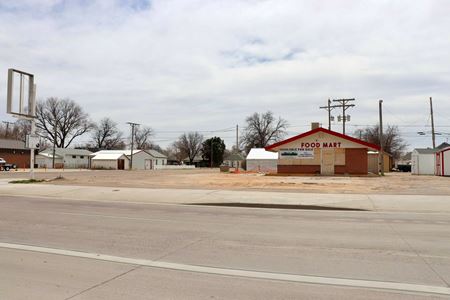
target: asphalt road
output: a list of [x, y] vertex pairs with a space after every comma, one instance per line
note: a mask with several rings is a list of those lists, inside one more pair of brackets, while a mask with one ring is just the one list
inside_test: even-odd
[[50, 198], [12, 197], [0, 197], [0, 299], [334, 299], [450, 299], [450, 214], [418, 213], [293, 210], [219, 207], [66, 200]]

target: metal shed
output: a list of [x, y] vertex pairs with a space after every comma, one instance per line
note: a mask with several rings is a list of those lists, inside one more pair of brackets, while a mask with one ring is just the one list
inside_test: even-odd
[[434, 174], [441, 176], [450, 176], [450, 147], [447, 147], [436, 152], [436, 173]]
[[414, 175], [435, 175], [436, 157], [436, 152], [437, 150], [429, 148], [417, 148], [412, 151], [411, 158], [411, 173]]
[[259, 172], [268, 173], [276, 173], [277, 169], [278, 153], [267, 151], [263, 148], [252, 148], [246, 158], [246, 165], [247, 171]]

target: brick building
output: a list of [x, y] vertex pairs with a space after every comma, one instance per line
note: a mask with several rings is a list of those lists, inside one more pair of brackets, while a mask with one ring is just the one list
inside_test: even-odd
[[14, 164], [19, 168], [30, 168], [30, 150], [25, 148], [25, 142], [20, 140], [0, 139], [0, 157], [4, 159], [9, 163]]
[[277, 173], [282, 174], [320, 174], [324, 175], [345, 174], [355, 174], [359, 175], [368, 174], [368, 151], [379, 151], [379, 146], [345, 135], [319, 127], [304, 133], [266, 147], [266, 151], [278, 152]]

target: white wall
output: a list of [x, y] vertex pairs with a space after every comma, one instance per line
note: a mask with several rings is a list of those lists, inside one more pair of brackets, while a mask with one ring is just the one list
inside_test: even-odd
[[411, 169], [411, 173], [415, 175], [434, 175], [435, 173], [435, 155], [434, 153], [428, 154], [419, 154], [418, 152], [414, 151], [412, 153], [411, 160], [412, 164]]
[[[53, 160], [54, 159], [39, 155], [36, 155], [35, 162], [38, 166], [38, 168], [47, 168], [51, 169], [53, 166]], [[63, 162], [62, 158], [55, 158], [55, 164], [61, 165]]]
[[442, 158], [441, 162], [445, 163], [444, 164], [444, 171], [442, 175], [445, 176], [450, 176], [450, 151], [446, 151], [441, 153]]
[[146, 169], [145, 162], [147, 160], [152, 160], [152, 167], [154, 170], [155, 166], [166, 165], [167, 163], [167, 159], [159, 158], [155, 158], [146, 152], [145, 151], [141, 151], [133, 155], [133, 170], [144, 170]]
[[[94, 169], [112, 169], [116, 170], [118, 166], [118, 159], [112, 160], [96, 160], [94, 157], [91, 161], [91, 168]], [[129, 160], [123, 157], [126, 157], [124, 156], [120, 159], [124, 159], [125, 163], [124, 164], [124, 169], [127, 170], [129, 169]]]
[[[70, 169], [71, 168], [88, 168], [89, 166], [89, 156], [87, 155], [70, 155], [68, 154], [64, 156], [64, 168]], [[72, 157], [75, 156], [75, 158]], [[80, 157], [83, 156], [83, 158]]]
[[169, 170], [186, 169], [195, 169], [195, 166], [193, 165], [155, 165], [155, 170]]
[[247, 159], [246, 162], [246, 170], [249, 171], [257, 172], [270, 173], [276, 173], [277, 171], [277, 165], [278, 161], [276, 160], [267, 160], [260, 159], [262, 160]]

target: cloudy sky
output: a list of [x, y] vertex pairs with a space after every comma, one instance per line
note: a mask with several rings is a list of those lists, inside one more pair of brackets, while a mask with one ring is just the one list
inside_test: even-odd
[[[34, 73], [38, 87], [38, 100], [53, 96], [74, 98], [96, 121], [107, 116], [118, 122], [123, 130], [128, 132], [127, 120], [154, 127], [156, 142], [165, 147], [184, 131], [196, 130], [204, 132], [205, 136], [220, 135], [230, 147], [235, 140], [233, 128], [237, 124], [243, 127], [248, 114], [270, 110], [289, 121], [289, 136], [308, 130], [310, 122], [319, 121], [326, 127], [327, 118], [326, 111], [318, 109], [330, 98], [356, 98], [356, 107], [348, 111], [351, 117], [347, 132], [378, 123], [378, 99], [384, 99], [384, 123], [398, 125], [410, 147], [431, 146], [431, 136], [418, 136], [417, 131], [430, 132], [429, 97], [433, 96], [439, 143], [450, 139], [450, 5], [447, 0], [381, 1], [221, 0], [98, 0], [0, 0], [0, 120], [12, 120], [5, 112], [7, 68], [12, 67]], [[341, 132], [341, 125], [336, 122], [332, 129]], [[88, 135], [77, 142], [90, 140]]]

